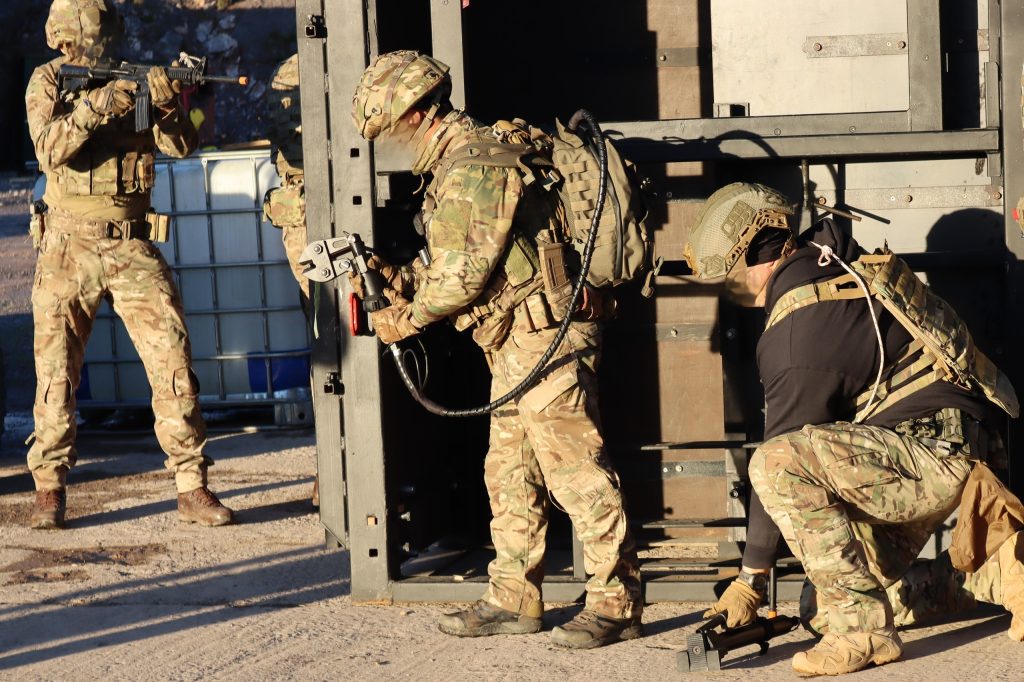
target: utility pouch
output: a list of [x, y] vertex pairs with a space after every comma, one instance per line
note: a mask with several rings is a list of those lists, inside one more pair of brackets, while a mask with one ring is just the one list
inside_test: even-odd
[[150, 241], [159, 242], [166, 242], [169, 238], [169, 232], [170, 220], [169, 216], [163, 215], [158, 213], [153, 210], [146, 212], [145, 220], [150, 228]]
[[30, 216], [29, 233], [32, 239], [33, 247], [37, 252], [40, 249], [45, 228], [45, 214], [49, 208], [43, 200], [38, 200], [30, 203]]
[[569, 313], [568, 306], [572, 291], [572, 283], [567, 270], [565, 258], [565, 244], [560, 242], [541, 242], [538, 247], [538, 254], [545, 295], [548, 304], [554, 317], [560, 321]]

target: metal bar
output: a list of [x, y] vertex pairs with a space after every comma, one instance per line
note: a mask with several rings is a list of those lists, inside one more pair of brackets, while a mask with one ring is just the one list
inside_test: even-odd
[[[989, 185], [960, 185], [939, 187], [907, 187], [860, 189], [842, 189], [843, 204], [855, 210], [868, 211], [895, 209], [988, 207], [1002, 205], [1002, 192]], [[838, 194], [836, 190], [822, 190], [816, 193], [819, 200], [824, 197], [829, 203], [834, 202]]]
[[942, 110], [942, 74], [943, 56], [941, 45], [939, 0], [907, 0], [909, 88], [909, 101], [910, 129], [914, 131], [943, 130]]
[[679, 119], [648, 121], [610, 122], [603, 124], [606, 133], [617, 137], [620, 132], [625, 137], [635, 136], [655, 140], [690, 140], [702, 138], [730, 138], [737, 135], [764, 138], [827, 135], [853, 133], [885, 133], [909, 131], [908, 116], [906, 111], [884, 112], [715, 118]]
[[[324, 17], [324, 0], [296, 0], [296, 11], [303, 130], [303, 153], [307, 232], [310, 241], [332, 238], [336, 235], [332, 218], [331, 190], [334, 172], [331, 163], [333, 139], [328, 109], [328, 90], [326, 38], [313, 31], [313, 37], [307, 37], [306, 28], [311, 17]], [[313, 406], [321, 500], [320, 519], [329, 534], [343, 543], [348, 543], [348, 519], [343, 448], [341, 405], [335, 397], [315, 393]], [[311, 382], [312, 387], [324, 387], [329, 375], [339, 371], [340, 340], [334, 318], [339, 308], [335, 288], [327, 286], [320, 288], [321, 310], [311, 312], [325, 321], [319, 325], [320, 334], [312, 341]], [[338, 140], [339, 155], [364, 159], [368, 157], [368, 145], [364, 143], [351, 147]], [[340, 18], [338, 30], [359, 45], [363, 45], [365, 32], [362, 25], [347, 34]], [[340, 11], [354, 9], [355, 22], [361, 24], [362, 10], [351, 0]], [[360, 65], [365, 63], [365, 54], [361, 48], [355, 58]], [[347, 86], [337, 83], [350, 94], [354, 77]]]
[[[193, 362], [210, 361], [224, 361], [258, 359], [274, 359], [294, 357], [306, 357], [310, 354], [308, 350], [297, 350], [295, 351], [272, 351], [264, 353], [225, 353], [214, 355], [193, 357]], [[141, 360], [134, 358], [109, 358], [107, 359], [90, 359], [85, 364], [109, 364], [113, 365], [126, 364], [141, 364]]]
[[[247, 267], [257, 267], [269, 265], [288, 265], [288, 260], [279, 260], [227, 262], [221, 263], [195, 264], [179, 264], [170, 266], [173, 271], [194, 270], [221, 269]], [[298, 309], [298, 306], [293, 306], [294, 309]]]
[[[390, 583], [390, 597], [396, 601], [423, 602], [471, 602], [481, 598], [486, 588], [486, 578], [458, 582], [441, 578], [410, 578]], [[643, 581], [644, 600], [648, 603], [661, 602], [714, 602], [717, 598], [715, 590], [722, 579], [679, 579], [672, 576], [648, 576]], [[576, 602], [585, 595], [585, 583], [577, 580], [549, 580], [544, 580], [543, 589], [546, 600], [553, 602]], [[785, 579], [778, 582], [777, 599], [784, 601], [799, 601], [803, 580], [795, 579]]]
[[[990, 23], [990, 49], [996, 54], [1001, 78], [1004, 188], [1007, 208], [1015, 206], [1024, 196], [1024, 120], [1022, 116], [1022, 77], [1024, 73], [1024, 42], [1019, 39], [1024, 33], [1024, 3], [1003, 1], [991, 9], [999, 14]], [[1011, 257], [1006, 281], [1007, 287], [1004, 320], [1021, 320], [1024, 312], [1024, 246], [1020, 225], [1012, 218], [1012, 210], [1004, 210], [1006, 247]], [[1024, 470], [1016, 464], [1024, 437], [1024, 427], [1019, 420], [1012, 420], [1009, 429], [1009, 481], [1011, 489], [1019, 496], [1024, 490]], [[1024, 367], [1019, 354], [1011, 350], [993, 359], [1007, 372], [1012, 383], [1019, 386], [1024, 378]], [[1002, 325], [1005, 331], [1002, 346], [1007, 349], [1019, 349], [1024, 341], [1024, 326], [1018, 323]]]
[[885, 55], [903, 54], [907, 48], [908, 35], [904, 33], [886, 34], [826, 35], [810, 36], [806, 38], [802, 48], [809, 58], [831, 58], [840, 57], [844, 58]]
[[[207, 210], [211, 210], [211, 185], [207, 160], [203, 159], [201, 165], [204, 181], [204, 199]], [[216, 251], [212, 215], [206, 214], [208, 244], [211, 264], [216, 262]], [[217, 269], [210, 267], [211, 291], [211, 304], [214, 309], [219, 308], [219, 299]], [[217, 355], [222, 354], [222, 343], [220, 321], [220, 316], [214, 316], [214, 348]], [[218, 396], [223, 399], [226, 394], [224, 368], [222, 362], [217, 362]]]
[[[265, 310], [268, 304], [265, 272], [265, 268], [262, 266], [257, 269], [259, 285], [261, 314], [264, 351], [268, 353], [271, 349], [270, 340], [269, 313]], [[264, 254], [263, 243], [262, 222], [261, 218], [256, 218], [255, 223], [257, 246], [257, 259], [262, 262]], [[259, 202], [259, 177], [255, 157], [251, 157], [254, 205]], [[268, 394], [273, 394], [272, 377], [272, 364], [269, 358], [264, 361], [266, 389]]]
[[[242, 308], [236, 309], [210, 309], [186, 310], [186, 318], [191, 316], [210, 315], [245, 314], [252, 314], [268, 312], [286, 312], [299, 310], [296, 306], [269, 306], [265, 307]], [[108, 314], [104, 313], [97, 315], [97, 319], [120, 319], [114, 314]]]
[[462, 4], [460, 0], [430, 0], [432, 55], [449, 66], [452, 83], [451, 102], [455, 108], [464, 108], [466, 103], [465, 92], [465, 74], [462, 29]]
[[745, 517], [738, 517], [736, 518], [708, 519], [660, 519], [652, 521], [647, 521], [635, 522], [634, 524], [646, 529], [686, 528], [739, 527], [745, 527], [747, 522]]
[[[262, 208], [249, 209], [247, 208], [228, 208], [224, 209], [218, 209], [187, 211], [173, 211], [162, 214], [174, 217], [197, 217], [211, 215], [232, 215], [255, 214], [262, 214]], [[256, 157], [251, 157], [254, 163]]]
[[637, 162], [658, 162], [677, 161], [802, 158], [808, 159], [842, 157], [849, 159], [868, 157], [915, 157], [969, 155], [982, 154], [999, 149], [999, 130], [995, 128], [952, 131], [857, 134], [767, 138], [749, 135], [744, 131], [737, 131], [732, 137], [715, 140], [686, 138], [679, 136], [654, 139], [644, 135], [653, 131], [641, 123], [620, 124], [620, 130], [628, 136], [617, 144], [625, 156]]

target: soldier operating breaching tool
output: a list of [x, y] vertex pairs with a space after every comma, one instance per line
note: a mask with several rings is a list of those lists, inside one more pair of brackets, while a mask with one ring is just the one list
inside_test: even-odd
[[[715, 192], [699, 212], [684, 255], [698, 278], [728, 277], [736, 290], [769, 312], [766, 328], [757, 346], [758, 367], [766, 398], [765, 442], [755, 451], [748, 469], [754, 490], [742, 572], [706, 616], [726, 612], [730, 627], [752, 621], [760, 604], [780, 534], [801, 561], [814, 591], [801, 600], [801, 614], [808, 626], [825, 636], [816, 646], [793, 657], [794, 670], [805, 675], [846, 673], [899, 659], [903, 648], [895, 629], [894, 605], [904, 623], [928, 609], [928, 600], [943, 600], [952, 607], [978, 598], [1000, 602], [1014, 614], [1009, 637], [1024, 639], [1024, 569], [1019, 558], [1024, 546], [1012, 527], [997, 533], [975, 512], [977, 495], [990, 495], [995, 510], [1020, 509], [1020, 502], [998, 483], [982, 460], [999, 456], [1003, 444], [991, 425], [998, 408], [1016, 417], [1019, 403], [1007, 379], [976, 346], [958, 315], [922, 283], [903, 261], [887, 250], [869, 254], [830, 220], [822, 220], [796, 238], [788, 228], [792, 207], [783, 195], [762, 185], [735, 183]], [[977, 550], [967, 562], [954, 532], [953, 564], [976, 573], [953, 572], [949, 557], [910, 569], [923, 546], [961, 501], [959, 522], [974, 531], [959, 536]], [[915, 593], [914, 583], [932, 583]]]
[[198, 381], [192, 369], [191, 351], [180, 298], [170, 271], [152, 239], [166, 239], [167, 219], [149, 211], [156, 149], [179, 159], [196, 149], [197, 135], [178, 98], [179, 87], [158, 67], [149, 70], [148, 81], [154, 112], [153, 128], [137, 132], [132, 118], [134, 82], [116, 80], [100, 87], [63, 94], [58, 90], [57, 74], [62, 63], [89, 65], [109, 51], [121, 31], [112, 0], [53, 0], [46, 24], [47, 43], [63, 55], [33, 71], [26, 93], [28, 126], [40, 167], [46, 176], [45, 213], [34, 218], [39, 249], [32, 299], [35, 335], [36, 390], [34, 441], [27, 458], [37, 491], [31, 521], [33, 528], [58, 528], [64, 526], [66, 474], [76, 461], [75, 393], [81, 378], [84, 351], [99, 305], [106, 298], [123, 321], [144, 365], [151, 385], [156, 437], [167, 456], [166, 466], [175, 472], [179, 519], [211, 526], [231, 523], [233, 514], [207, 489], [206, 428], [198, 405]]
[[[429, 324], [450, 317], [458, 329], [473, 328], [473, 338], [486, 354], [492, 373], [491, 396], [504, 396], [530, 373], [550, 344], [565, 313], [564, 292], [546, 288], [537, 251], [566, 229], [553, 197], [537, 185], [526, 183], [518, 168], [488, 163], [472, 152], [508, 142], [509, 130], [483, 125], [450, 105], [448, 66], [426, 55], [409, 50], [381, 55], [364, 73], [353, 100], [354, 122], [364, 138], [395, 146], [412, 157], [413, 173], [434, 175], [426, 191], [423, 222], [431, 264], [397, 269], [373, 258], [371, 262], [389, 283], [391, 305], [371, 315], [380, 341], [393, 343], [421, 332]], [[605, 453], [598, 419], [596, 370], [600, 353], [600, 327], [583, 312], [575, 322], [539, 380], [517, 400], [493, 412], [484, 474], [492, 511], [491, 534], [497, 556], [489, 565], [490, 582], [485, 597], [469, 609], [444, 616], [438, 625], [444, 632], [459, 636], [538, 632], [541, 628], [543, 563], [549, 495], [569, 514], [583, 545], [589, 579], [585, 611], [553, 632], [555, 643], [571, 647], [593, 647], [642, 635], [638, 558], [627, 523], [617, 477]]]

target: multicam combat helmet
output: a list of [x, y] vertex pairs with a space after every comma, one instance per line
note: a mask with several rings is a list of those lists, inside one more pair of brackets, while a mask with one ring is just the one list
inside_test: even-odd
[[448, 65], [417, 51], [406, 50], [382, 54], [365, 70], [353, 96], [353, 122], [363, 138], [371, 140], [386, 132], [418, 102], [433, 93], [438, 102], [450, 92], [451, 84]]
[[75, 46], [83, 49], [85, 53], [97, 57], [101, 55], [106, 46], [118, 36], [121, 30], [120, 18], [111, 0], [53, 0], [45, 26], [45, 33], [48, 46], [54, 49], [59, 49], [63, 46]]
[[697, 216], [684, 251], [684, 257], [694, 274], [703, 280], [727, 275], [749, 246], [758, 233], [767, 228], [789, 230], [786, 216], [795, 214], [793, 208], [785, 196], [773, 189], [760, 184], [750, 183], [732, 183], [714, 192], [706, 201]]

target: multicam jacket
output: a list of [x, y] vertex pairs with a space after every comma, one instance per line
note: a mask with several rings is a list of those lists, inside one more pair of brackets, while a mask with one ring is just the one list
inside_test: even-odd
[[84, 102], [86, 91], [62, 96], [58, 88], [58, 70], [68, 57], [62, 56], [37, 68], [31, 76], [26, 94], [26, 103], [29, 131], [41, 169], [47, 175], [47, 187], [44, 199], [52, 210], [62, 210], [82, 218], [105, 220], [140, 219], [150, 206], [150, 194], [154, 181], [154, 148], [176, 158], [185, 157], [197, 147], [198, 136], [189, 118], [178, 106], [169, 112], [155, 111], [153, 130], [135, 132], [134, 117], [129, 115], [114, 119], [97, 114]]
[[542, 190], [526, 186], [517, 169], [462, 163], [445, 172], [445, 161], [467, 143], [483, 140], [496, 141], [496, 134], [461, 111], [448, 113], [417, 166], [433, 171], [435, 178], [427, 188], [424, 206], [424, 223], [431, 264], [418, 272], [416, 292], [412, 301], [412, 316], [419, 327], [450, 316], [459, 330], [475, 325], [474, 338], [486, 351], [500, 346], [507, 335], [513, 309], [526, 302], [534, 324], [538, 329], [553, 325], [557, 320], [543, 302], [543, 283], [537, 260], [537, 241], [558, 225], [552, 201]]

